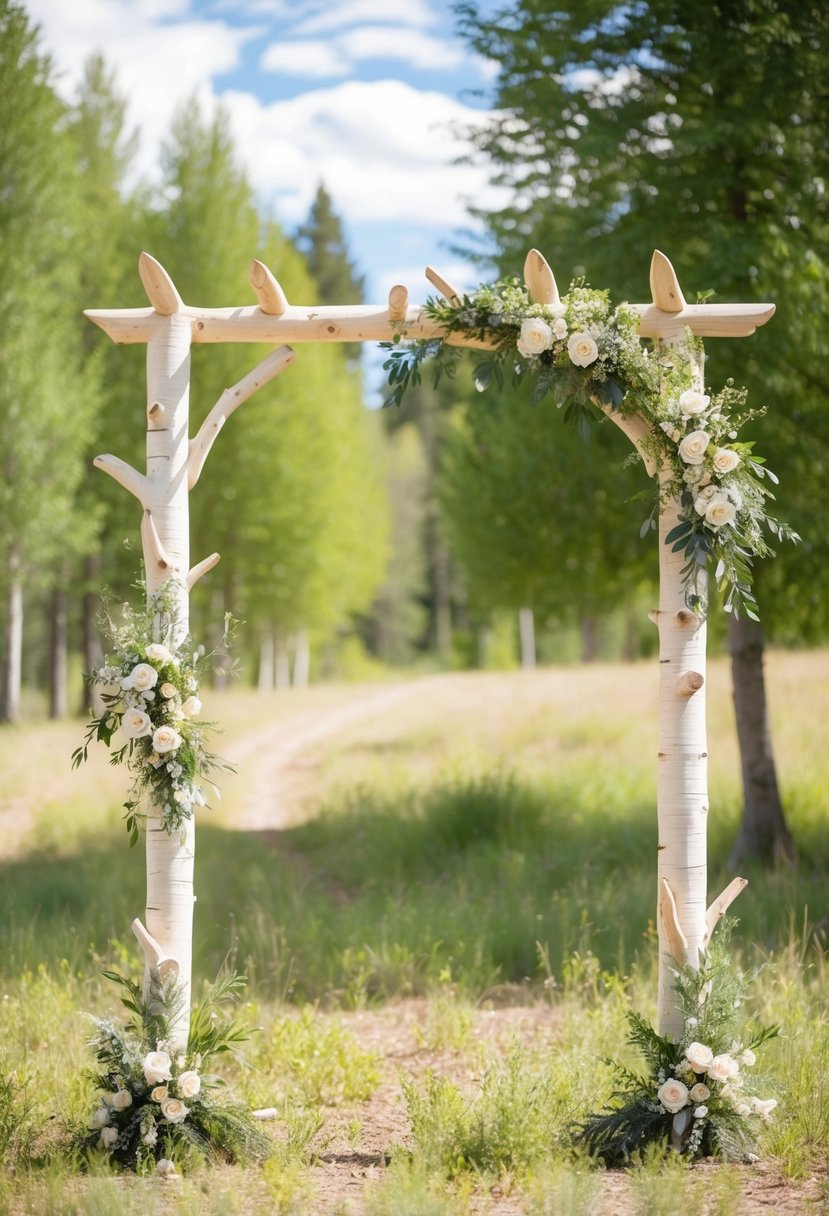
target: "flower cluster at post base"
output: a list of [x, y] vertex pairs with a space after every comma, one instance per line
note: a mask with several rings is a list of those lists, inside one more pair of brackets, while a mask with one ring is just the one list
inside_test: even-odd
[[[771, 553], [764, 530], [779, 539], [798, 539], [795, 533], [768, 515], [765, 501], [773, 497], [768, 484], [777, 481], [748, 443], [735, 443], [740, 427], [757, 413], [745, 410], [745, 391], [730, 384], [713, 397], [698, 391], [697, 357], [700, 344], [690, 335], [669, 347], [645, 345], [638, 337], [639, 317], [624, 304], [612, 309], [608, 294], [576, 282], [558, 304], [534, 303], [517, 279], [482, 287], [453, 301], [428, 299], [423, 312], [442, 327], [449, 340], [454, 335], [491, 344], [493, 349], [476, 353], [475, 384], [482, 391], [494, 380], [501, 386], [508, 371], [514, 383], [532, 379], [534, 401], [550, 394], [567, 419], [583, 422], [596, 410], [641, 416], [651, 424], [650, 454], [669, 475], [661, 493], [679, 500], [679, 522], [665, 540], [688, 559], [682, 573], [689, 605], [696, 610], [705, 608], [704, 580], [700, 576], [712, 557], [716, 562], [716, 576], [727, 610], [756, 617], [751, 571], [751, 558]], [[454, 372], [462, 349], [441, 338], [407, 342], [402, 331], [393, 343], [383, 344], [390, 354], [385, 363], [391, 391], [385, 404], [400, 404], [408, 385], [418, 383], [423, 360], [435, 359], [435, 381]], [[657, 505], [641, 531], [643, 536], [655, 525]]]
[[186, 1050], [176, 1049], [171, 1029], [180, 1000], [173, 980], [161, 981], [154, 975], [146, 1001], [138, 985], [113, 972], [106, 976], [128, 990], [122, 1002], [136, 1015], [122, 1032], [110, 1021], [94, 1018], [96, 1033], [90, 1044], [95, 1051], [100, 1069], [92, 1076], [100, 1094], [86, 1131], [80, 1138], [83, 1149], [101, 1151], [121, 1165], [143, 1172], [154, 1170], [164, 1177], [173, 1175], [179, 1165], [218, 1155], [231, 1160], [258, 1159], [268, 1154], [270, 1143], [242, 1104], [217, 1098], [222, 1081], [204, 1070], [211, 1056], [250, 1036], [248, 1028], [230, 1018], [219, 1018], [217, 1006], [237, 996], [243, 982], [235, 976], [218, 985], [204, 1003], [193, 1010], [189, 1043]]
[[623, 1164], [649, 1144], [662, 1142], [691, 1158], [713, 1155], [736, 1161], [752, 1160], [756, 1149], [756, 1133], [761, 1124], [769, 1120], [778, 1104], [776, 1097], [760, 1096], [762, 1083], [756, 1078], [757, 1049], [779, 1032], [777, 1027], [761, 1028], [742, 1039], [735, 1026], [748, 979], [734, 972], [721, 948], [710, 961], [705, 960], [698, 971], [683, 966], [676, 974], [676, 997], [685, 1016], [685, 1031], [679, 1043], [661, 1035], [641, 1016], [629, 1012], [630, 1042], [640, 1049], [650, 1068], [645, 1077], [614, 1063], [622, 1085], [615, 1091], [612, 1110], [589, 1118], [576, 1137], [594, 1154], [610, 1164]]
[[202, 709], [198, 695], [200, 670], [208, 659], [202, 646], [194, 650], [189, 638], [176, 648], [152, 639], [161, 621], [163, 635], [174, 635], [174, 616], [162, 595], [144, 614], [132, 613], [125, 607], [125, 624], [112, 628], [115, 652], [103, 667], [92, 673], [91, 682], [102, 688], [103, 714], [89, 724], [84, 745], [73, 754], [74, 766], [87, 758], [88, 744], [96, 739], [110, 745], [119, 732], [123, 744], [112, 752], [112, 764], [126, 763], [135, 778], [125, 804], [127, 828], [134, 844], [138, 836], [140, 795], [145, 791], [160, 817], [163, 828], [171, 834], [192, 817], [196, 808], [208, 804], [201, 780], [211, 769], [228, 768], [205, 748], [205, 724], [194, 721]]

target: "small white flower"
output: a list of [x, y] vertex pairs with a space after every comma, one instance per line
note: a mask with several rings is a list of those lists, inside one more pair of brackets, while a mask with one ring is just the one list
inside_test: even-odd
[[575, 366], [586, 367], [595, 362], [598, 356], [598, 347], [592, 335], [585, 331], [579, 331], [572, 334], [568, 341], [568, 353], [571, 361]]
[[698, 1025], [698, 1019], [692, 1016], [687, 1018], [685, 1024], [687, 1029], [695, 1029]]
[[682, 413], [688, 417], [698, 415], [704, 412], [709, 404], [710, 397], [692, 389], [689, 389], [682, 393], [679, 399], [679, 406]]
[[177, 1085], [178, 1091], [183, 1098], [193, 1098], [200, 1092], [201, 1082], [199, 1075], [195, 1070], [189, 1070], [181, 1073], [177, 1080]]
[[724, 494], [720, 493], [713, 496], [707, 506], [704, 514], [707, 523], [714, 527], [721, 527], [732, 523], [737, 513], [737, 506]]
[[769, 1120], [773, 1111], [778, 1104], [776, 1099], [771, 1099], [763, 1100], [756, 1097], [752, 1097], [751, 1102], [752, 1107], [755, 1114], [765, 1121]]
[[167, 1179], [174, 1177], [176, 1173], [175, 1164], [171, 1159], [162, 1158], [157, 1161], [156, 1170], [157, 1174], [162, 1178]]
[[704, 1084], [699, 1082], [692, 1087], [689, 1094], [691, 1101], [698, 1103], [703, 1103], [708, 1100], [711, 1094], [710, 1089]]
[[158, 677], [156, 669], [148, 663], [138, 663], [122, 682], [122, 689], [133, 689], [138, 692], [144, 692], [155, 687]]
[[165, 682], [160, 688], [161, 695], [166, 699], [174, 699], [177, 695], [177, 691], [176, 686], [169, 682]]
[[190, 1110], [180, 1100], [168, 1097], [165, 1101], [161, 1103], [161, 1113], [168, 1122], [176, 1124], [184, 1121]]
[[159, 1104], [166, 1100], [169, 1095], [168, 1087], [165, 1085], [156, 1085], [151, 1091], [150, 1098]]
[[708, 1107], [704, 1105], [698, 1105], [694, 1110], [693, 1114], [695, 1119], [701, 1119], [705, 1117], [708, 1113]]
[[748, 1117], [752, 1113], [751, 1108], [746, 1102], [741, 1102], [735, 1108], [737, 1114], [743, 1117]]
[[744, 1066], [753, 1066], [756, 1062], [756, 1057], [754, 1052], [750, 1049], [746, 1048], [739, 1057], [739, 1062]]
[[190, 718], [195, 716], [201, 711], [202, 705], [200, 699], [196, 696], [189, 696], [183, 703], [181, 707], [181, 711], [184, 717]]
[[170, 650], [165, 646], [157, 643], [153, 643], [147, 647], [146, 651], [147, 657], [151, 662], [158, 663], [170, 663], [174, 662], [174, 657]]
[[703, 1073], [709, 1068], [713, 1058], [713, 1052], [711, 1048], [698, 1042], [692, 1042], [687, 1048], [685, 1053], [689, 1065], [694, 1072], [699, 1073]]
[[679, 445], [678, 454], [685, 464], [698, 465], [702, 463], [710, 441], [708, 434], [704, 431], [698, 430], [687, 434]]
[[739, 1070], [739, 1066], [736, 1060], [728, 1054], [722, 1054], [713, 1058], [710, 1063], [707, 1070], [709, 1077], [715, 1080], [725, 1082], [738, 1075]]
[[149, 1147], [153, 1147], [157, 1142], [158, 1135], [156, 1127], [152, 1126], [141, 1137], [143, 1144]]
[[182, 745], [182, 737], [173, 727], [164, 725], [157, 728], [153, 734], [152, 743], [155, 752], [161, 755], [177, 750]]
[[171, 1059], [168, 1053], [161, 1051], [149, 1052], [142, 1062], [142, 1066], [147, 1084], [153, 1086], [171, 1080]]
[[671, 441], [678, 444], [682, 436], [681, 431], [670, 421], [664, 421], [659, 424], [661, 428]]
[[150, 717], [143, 711], [136, 708], [125, 710], [121, 724], [122, 731], [128, 739], [137, 739], [149, 735], [152, 731], [152, 725]]
[[559, 319], [565, 316], [566, 310], [566, 306], [560, 302], [556, 304], [550, 304], [546, 306], [548, 314], [555, 319]]
[[111, 1096], [110, 1103], [113, 1110], [120, 1111], [126, 1110], [132, 1104], [133, 1100], [132, 1095], [129, 1090], [122, 1088]]
[[567, 336], [568, 328], [566, 321], [563, 316], [562, 316], [555, 319], [552, 326], [552, 331], [555, 338], [561, 340]]
[[100, 1145], [110, 1151], [114, 1148], [117, 1142], [119, 1134], [117, 1128], [108, 1126], [102, 1128], [99, 1139]]
[[90, 1121], [90, 1128], [105, 1127], [109, 1122], [110, 1112], [105, 1104], [95, 1110], [92, 1115]]
[[732, 471], [740, 464], [740, 457], [737, 452], [726, 448], [717, 448], [712, 458], [712, 462], [715, 469], [720, 473], [727, 473]]
[[527, 356], [539, 355], [548, 349], [552, 345], [553, 332], [549, 324], [540, 318], [529, 317], [522, 322], [520, 334], [517, 340], [517, 349], [522, 355]]
[[670, 1077], [658, 1090], [657, 1097], [668, 1112], [676, 1114], [687, 1104], [689, 1092], [686, 1086], [679, 1080]]

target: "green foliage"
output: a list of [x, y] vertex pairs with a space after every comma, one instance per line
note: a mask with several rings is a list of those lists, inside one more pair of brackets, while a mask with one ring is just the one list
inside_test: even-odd
[[378, 1062], [375, 1054], [361, 1048], [353, 1036], [336, 1023], [322, 1018], [307, 1007], [298, 1017], [288, 1016], [278, 1019], [258, 1055], [267, 1059], [276, 1084], [307, 1105], [335, 1106], [347, 1102], [367, 1100], [379, 1085]]

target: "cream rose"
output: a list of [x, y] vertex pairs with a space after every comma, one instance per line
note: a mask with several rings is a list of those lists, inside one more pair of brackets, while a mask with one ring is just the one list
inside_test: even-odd
[[[175, 729], [169, 726], [160, 726], [154, 732], [152, 738], [152, 744], [155, 752], [161, 755], [177, 750], [182, 745], [182, 737]], [[168, 1077], [159, 1079], [170, 1079]]]
[[201, 1082], [199, 1075], [195, 1070], [188, 1070], [180, 1074], [177, 1080], [177, 1087], [178, 1091], [183, 1098], [191, 1098], [196, 1096], [200, 1092]]
[[680, 457], [686, 464], [697, 465], [701, 464], [703, 460], [710, 441], [708, 434], [704, 431], [699, 430], [690, 433], [679, 443], [678, 452]]
[[687, 1103], [689, 1092], [687, 1087], [680, 1081], [670, 1077], [658, 1090], [657, 1097], [667, 1111], [674, 1114], [680, 1111]]
[[174, 657], [170, 650], [164, 645], [157, 643], [153, 643], [147, 647], [146, 651], [147, 657], [152, 663], [170, 663], [174, 662]]
[[553, 323], [552, 330], [554, 337], [560, 340], [566, 338], [568, 331], [568, 327], [564, 317], [557, 317]]
[[165, 1051], [155, 1051], [147, 1054], [142, 1062], [142, 1067], [147, 1083], [152, 1086], [171, 1080], [171, 1058]]
[[692, 389], [682, 393], [679, 399], [679, 406], [682, 413], [687, 416], [694, 416], [703, 413], [709, 404], [710, 398], [706, 395]]
[[693, 1071], [699, 1073], [705, 1072], [709, 1067], [713, 1058], [713, 1052], [711, 1048], [698, 1042], [692, 1042], [686, 1050], [685, 1054], [689, 1064]]
[[552, 345], [553, 331], [548, 323], [539, 318], [527, 318], [522, 322], [520, 334], [517, 340], [518, 351], [525, 356], [540, 355]]
[[585, 331], [579, 331], [572, 334], [568, 341], [568, 353], [572, 363], [580, 367], [586, 367], [592, 364], [598, 358], [598, 347], [593, 337]]
[[165, 1085], [156, 1085], [151, 1091], [150, 1098], [159, 1104], [166, 1100], [169, 1095], [168, 1087]]
[[178, 1099], [168, 1097], [161, 1105], [161, 1113], [168, 1122], [173, 1123], [178, 1123], [183, 1122], [190, 1110]]
[[119, 1134], [117, 1128], [113, 1127], [104, 1127], [101, 1131], [99, 1139], [101, 1146], [109, 1150], [113, 1149], [117, 1142]]
[[754, 1097], [751, 1100], [752, 1109], [759, 1117], [766, 1121], [770, 1119], [772, 1112], [778, 1104], [776, 1099], [770, 1099], [764, 1100]]
[[121, 1088], [110, 1097], [110, 1105], [116, 1111], [123, 1111], [132, 1105], [133, 1100], [132, 1095], [129, 1090]]
[[148, 715], [143, 711], [136, 709], [129, 709], [124, 712], [121, 724], [122, 731], [128, 739], [136, 739], [144, 737], [152, 733], [152, 724]]
[[689, 1096], [690, 1100], [697, 1103], [702, 1103], [708, 1100], [711, 1095], [710, 1089], [702, 1083], [697, 1083], [690, 1089]]
[[181, 710], [183, 716], [190, 718], [195, 716], [201, 711], [202, 705], [200, 699], [196, 696], [190, 696], [182, 703]]
[[139, 663], [122, 682], [122, 688], [127, 689], [132, 688], [139, 692], [145, 692], [155, 687], [158, 679], [158, 674], [155, 668], [147, 663]]
[[739, 1066], [736, 1060], [728, 1054], [722, 1054], [713, 1058], [707, 1069], [708, 1074], [712, 1079], [723, 1082], [727, 1081], [737, 1075], [739, 1071]]
[[177, 690], [175, 686], [169, 682], [165, 682], [160, 688], [161, 695], [166, 699], [174, 699], [177, 695]]
[[737, 513], [737, 506], [723, 494], [717, 494], [711, 498], [705, 512], [705, 519], [712, 527], [721, 527], [732, 523]]
[[732, 471], [740, 464], [740, 455], [731, 449], [723, 448], [717, 448], [714, 453], [712, 460], [715, 469], [721, 473], [727, 473]]

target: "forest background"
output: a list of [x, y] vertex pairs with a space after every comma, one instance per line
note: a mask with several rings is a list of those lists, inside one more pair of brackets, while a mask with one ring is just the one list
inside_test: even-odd
[[[746, 801], [742, 849], [774, 856], [791, 850], [776, 786], [761, 674], [765, 638], [782, 647], [821, 643], [826, 635], [827, 343], [819, 321], [827, 305], [827, 15], [821, 5], [762, 0], [710, 3], [575, 6], [525, 0], [485, 16], [475, 4], [455, 5], [452, 17], [469, 47], [496, 64], [490, 119], [473, 134], [479, 154], [510, 204], [481, 215], [488, 239], [475, 245], [483, 279], [517, 272], [533, 244], [569, 276], [597, 266], [615, 298], [643, 298], [647, 261], [654, 244], [669, 253], [687, 290], [711, 288], [723, 300], [774, 300], [775, 320], [748, 342], [708, 343], [708, 379], [716, 388], [731, 375], [767, 413], [754, 424], [758, 445], [781, 478], [780, 512], [805, 539], [757, 571], [763, 626], [712, 616], [712, 646], [732, 649]], [[221, 551], [222, 563], [193, 593], [193, 632], [209, 645], [218, 639], [226, 609], [244, 621], [232, 659], [241, 680], [265, 690], [324, 679], [360, 679], [393, 673], [646, 657], [657, 645], [646, 615], [656, 595], [653, 541], [638, 534], [652, 507], [651, 488], [612, 427], [596, 425], [585, 435], [564, 426], [559, 412], [511, 390], [476, 393], [470, 374], [415, 392], [401, 411], [368, 411], [355, 350], [318, 346], [233, 418], [191, 504], [194, 553]], [[129, 171], [136, 139], [107, 63], [93, 57], [74, 102], [61, 101], [35, 25], [15, 0], [0, 0], [0, 312], [3, 370], [0, 388], [2, 685], [0, 719], [80, 713], [89, 700], [80, 674], [101, 662], [100, 590], [134, 600], [139, 566], [136, 513], [113, 482], [89, 475], [93, 456], [108, 450], [139, 466], [143, 461], [143, 350], [113, 347], [82, 318], [82, 308], [142, 306], [136, 253], [146, 247], [169, 269], [185, 301], [209, 305], [248, 302], [247, 266], [254, 255], [274, 269], [291, 301], [358, 303], [364, 286], [344, 240], [336, 201], [322, 183], [305, 223], [288, 232], [263, 209], [238, 158], [227, 116], [190, 102], [177, 115], [161, 151], [162, 181], [134, 182]], [[192, 398], [195, 424], [255, 359], [254, 352], [217, 347], [194, 352]]]

